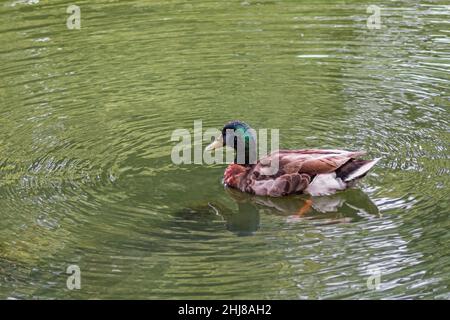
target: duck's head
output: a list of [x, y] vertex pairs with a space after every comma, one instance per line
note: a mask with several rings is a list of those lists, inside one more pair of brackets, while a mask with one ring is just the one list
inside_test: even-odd
[[249, 164], [256, 163], [256, 132], [247, 123], [236, 120], [227, 123], [222, 129], [220, 134], [211, 144], [207, 146], [205, 150], [209, 151], [227, 146], [235, 150], [235, 163], [244, 164]]

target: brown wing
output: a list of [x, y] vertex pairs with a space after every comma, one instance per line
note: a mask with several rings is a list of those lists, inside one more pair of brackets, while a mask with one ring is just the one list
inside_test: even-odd
[[242, 191], [253, 193], [258, 195], [281, 196], [290, 194], [301, 193], [309, 184], [314, 176], [318, 174], [333, 172], [353, 158], [363, 155], [363, 151], [325, 150], [308, 149], [306, 150], [281, 150], [273, 153], [268, 156], [263, 158], [257, 163], [244, 180], [240, 187]]

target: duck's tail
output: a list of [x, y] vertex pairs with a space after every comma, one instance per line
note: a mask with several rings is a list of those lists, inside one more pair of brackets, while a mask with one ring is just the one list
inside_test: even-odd
[[371, 160], [352, 159], [346, 163], [336, 171], [336, 177], [341, 178], [345, 182], [349, 182], [364, 177], [368, 172], [381, 158], [376, 158]]

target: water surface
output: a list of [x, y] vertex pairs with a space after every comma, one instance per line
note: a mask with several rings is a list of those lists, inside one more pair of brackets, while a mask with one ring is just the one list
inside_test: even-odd
[[[0, 298], [35, 299], [74, 298], [92, 299], [105, 298], [171, 299], [175, 298], [340, 299], [450, 299], [449, 190], [449, 133], [450, 11], [447, 1], [381, 1], [381, 30], [367, 29], [367, 3], [363, 1], [95, 1], [76, 1], [81, 10], [81, 30], [68, 30], [66, 25], [68, 1], [8, 0], [0, 3]], [[356, 189], [314, 200], [314, 208], [304, 216], [297, 215], [306, 198], [301, 196], [278, 200], [248, 196], [224, 189], [221, 183], [224, 165], [174, 165], [171, 160], [173, 129], [193, 129], [194, 120], [202, 120], [205, 127], [218, 128], [231, 119], [242, 119], [257, 128], [279, 128], [282, 148], [338, 148], [367, 150], [369, 157], [383, 157], [375, 169]], [[66, 268], [73, 263], [81, 268], [81, 290], [68, 290]], [[375, 272], [381, 272], [379, 289], [368, 288], [366, 279]]]

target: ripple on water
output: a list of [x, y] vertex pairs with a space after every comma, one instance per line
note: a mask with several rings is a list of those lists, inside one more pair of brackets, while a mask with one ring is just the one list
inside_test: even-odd
[[[448, 6], [441, 1], [411, 6], [407, 1], [383, 4], [382, 30], [367, 30], [365, 7], [351, 1], [345, 4], [330, 1], [319, 4], [260, 2], [226, 3], [221, 1], [154, 3], [122, 2], [77, 3], [82, 9], [82, 29], [68, 31], [62, 22], [68, 2], [10, 1], [0, 8], [1, 71], [0, 92], [0, 196], [2, 232], [0, 246], [0, 296], [8, 298], [436, 298], [448, 299], [448, 197], [449, 67]], [[258, 128], [279, 128], [282, 148], [323, 147], [367, 150], [369, 157], [383, 157], [373, 172], [364, 179], [359, 188], [335, 196], [313, 199], [313, 209], [303, 217], [296, 215], [306, 198], [300, 197], [278, 200], [232, 195], [221, 186], [222, 166], [191, 165], [175, 166], [170, 159], [172, 130], [184, 128], [192, 130], [194, 120], [203, 120], [204, 127], [220, 127], [230, 119], [243, 119]], [[70, 263], [81, 266], [84, 289], [76, 293], [65, 290], [65, 270]], [[378, 270], [382, 276], [380, 290], [368, 290], [367, 278]]]

